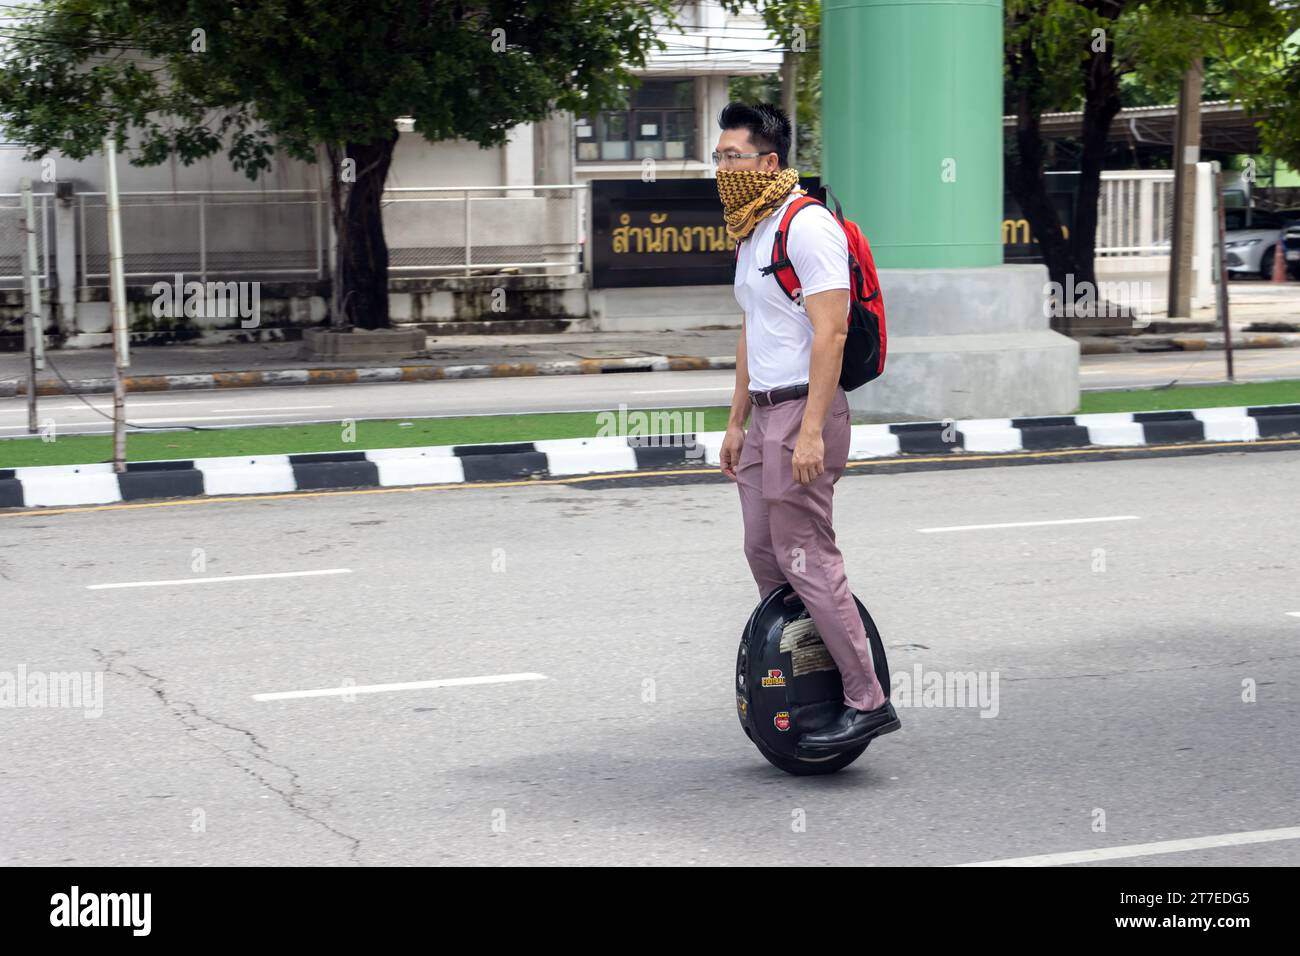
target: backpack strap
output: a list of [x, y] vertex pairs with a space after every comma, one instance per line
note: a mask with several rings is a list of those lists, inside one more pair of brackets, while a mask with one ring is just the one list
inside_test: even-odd
[[[869, 296], [863, 297], [866, 287], [866, 280], [861, 266], [858, 262], [850, 245], [849, 255], [852, 289], [852, 295], [860, 300], [864, 305], [876, 299], [880, 294], [879, 288]], [[846, 226], [846, 221], [843, 215], [841, 203], [831, 190], [830, 184], [826, 183], [823, 187], [825, 194], [835, 207], [835, 215], [842, 227]]]
[[826, 196], [834, 203], [835, 209], [835, 216], [842, 225], [845, 221], [842, 211], [841, 205], [837, 197], [832, 193], [829, 183], [825, 183], [823, 188]]
[[797, 213], [811, 205], [823, 205], [815, 198], [806, 194], [796, 198], [787, 206], [774, 237], [771, 263], [760, 270], [762, 275], [773, 275], [784, 293], [793, 301], [798, 300], [799, 280], [787, 253], [787, 239], [791, 222]]

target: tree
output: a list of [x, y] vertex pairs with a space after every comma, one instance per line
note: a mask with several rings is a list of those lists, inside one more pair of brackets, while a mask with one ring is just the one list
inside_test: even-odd
[[[720, 0], [721, 6], [733, 15], [742, 13], [746, 7], [753, 7], [761, 17], [777, 48], [794, 54], [794, 113], [796, 166], [803, 175], [817, 175], [821, 165], [821, 69], [820, 50], [821, 0]], [[729, 95], [734, 99], [746, 102], [789, 102], [785, 85], [790, 73], [783, 70], [769, 75], [734, 77], [729, 80]]]
[[[1300, 101], [1300, 7], [1293, 5], [1288, 38], [1279, 45], [1262, 51], [1249, 42], [1249, 38], [1230, 33], [1218, 38], [1217, 51], [1221, 60], [1234, 78], [1248, 72], [1255, 80], [1250, 83], [1240, 85], [1246, 110], [1261, 118], [1257, 123], [1262, 151], [1276, 161], [1283, 162], [1292, 169], [1300, 169], [1300, 110], [1295, 107]], [[1276, 104], [1284, 104], [1284, 108], [1277, 109]]]
[[8, 58], [0, 69], [0, 113], [10, 139], [28, 143], [30, 159], [58, 150], [78, 160], [98, 152], [105, 135], [113, 134], [136, 165], [158, 165], [174, 155], [187, 165], [224, 149], [232, 164], [253, 179], [269, 168], [276, 148], [297, 159], [315, 163], [323, 152], [329, 161], [331, 210], [339, 246], [334, 270], [332, 321], [369, 328], [388, 326], [387, 264], [380, 200], [397, 140], [396, 118], [413, 116], [416, 131], [432, 142], [461, 137], [485, 148], [502, 145], [510, 128], [564, 110], [585, 113], [617, 104], [620, 86], [652, 47], [660, 46], [651, 17], [673, 21], [667, 0], [246, 0], [48, 0], [11, 26]]
[[[1007, 160], [1007, 182], [1037, 237], [1052, 280], [1064, 287], [1070, 274], [1077, 288], [1085, 282], [1095, 285], [1094, 254], [1101, 176], [1111, 122], [1123, 105], [1124, 78], [1137, 73], [1150, 88], [1176, 90], [1178, 80], [1196, 58], [1221, 50], [1250, 48], [1258, 53], [1279, 47], [1295, 14], [1265, 0], [1081, 0], [1007, 0], [1005, 39], [1006, 108], [1017, 116], [1014, 143]], [[1074, 229], [1067, 238], [1047, 191], [1045, 151], [1040, 122], [1042, 112], [1076, 110], [1083, 107], [1079, 185], [1074, 206]], [[1238, 70], [1217, 70], [1233, 96], [1252, 102], [1267, 124], [1296, 124], [1286, 99], [1260, 95], [1261, 73], [1242, 64]]]

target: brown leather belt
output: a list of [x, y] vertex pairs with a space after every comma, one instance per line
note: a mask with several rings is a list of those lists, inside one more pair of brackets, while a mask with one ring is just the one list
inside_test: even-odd
[[752, 403], [759, 406], [769, 406], [808, 395], [809, 387], [807, 383], [783, 387], [766, 391], [750, 391], [749, 395]]

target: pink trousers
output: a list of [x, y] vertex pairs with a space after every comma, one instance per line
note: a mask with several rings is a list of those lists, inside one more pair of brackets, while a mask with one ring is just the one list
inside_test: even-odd
[[822, 433], [825, 457], [823, 473], [805, 486], [793, 477], [792, 457], [807, 401], [806, 397], [753, 408], [737, 472], [744, 528], [744, 549], [761, 598], [788, 581], [805, 604], [842, 677], [845, 705], [870, 711], [885, 703], [885, 694], [876, 677], [867, 637], [850, 589], [832, 525], [832, 502], [834, 487], [846, 465], [850, 441], [849, 405], [845, 391], [837, 387]]

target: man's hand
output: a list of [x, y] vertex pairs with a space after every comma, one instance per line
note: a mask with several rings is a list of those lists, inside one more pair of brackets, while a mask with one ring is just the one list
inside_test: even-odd
[[792, 470], [794, 479], [801, 484], [807, 484], [824, 472], [824, 447], [822, 438], [819, 433], [801, 429], [796, 442], [792, 458]]
[[813, 331], [809, 369], [809, 389], [799, 433], [792, 457], [792, 471], [794, 479], [801, 484], [808, 484], [824, 472], [824, 448], [822, 435], [827, 413], [835, 396], [847, 332], [846, 320], [849, 304], [848, 289], [832, 289], [808, 296], [805, 300], [805, 306]]
[[737, 480], [736, 468], [738, 467], [744, 443], [744, 430], [740, 426], [732, 425], [727, 428], [720, 452], [720, 462], [722, 472], [733, 481]]

